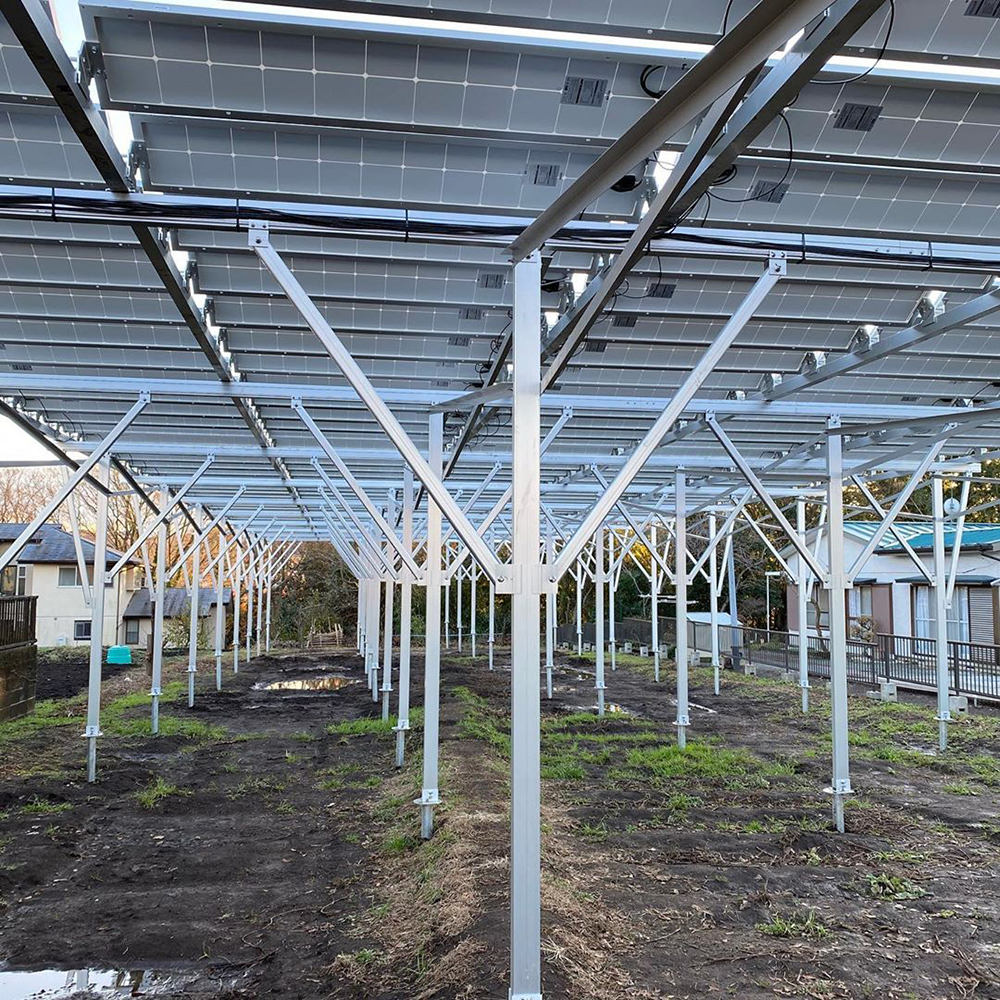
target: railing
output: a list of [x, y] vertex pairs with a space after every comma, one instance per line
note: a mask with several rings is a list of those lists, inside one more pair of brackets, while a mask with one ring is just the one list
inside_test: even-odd
[[[748, 663], [776, 666], [791, 671], [799, 670], [799, 638], [797, 634], [768, 630], [744, 629], [743, 654]], [[877, 644], [848, 639], [846, 653], [848, 681], [877, 686], [878, 678], [879, 648]], [[809, 675], [829, 679], [831, 675], [829, 641], [824, 637], [807, 636], [807, 662]]]
[[[1000, 700], [1000, 646], [957, 640], [948, 640], [948, 665], [950, 690], [955, 694]], [[884, 634], [878, 636], [880, 651], [880, 674], [888, 680], [920, 688], [935, 689], [937, 684], [936, 654], [937, 642], [934, 638], [916, 637]]]
[[0, 648], [35, 642], [36, 612], [37, 596], [10, 596], [0, 598]]
[[10, 597], [0, 597], [0, 720], [15, 719], [30, 712], [34, 709], [37, 666], [37, 651], [35, 643], [36, 596]]

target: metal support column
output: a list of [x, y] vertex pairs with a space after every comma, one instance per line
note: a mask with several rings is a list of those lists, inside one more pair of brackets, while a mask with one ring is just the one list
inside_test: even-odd
[[273, 550], [269, 552], [267, 564], [267, 585], [265, 620], [265, 652], [269, 653], [271, 649], [271, 624], [272, 602], [272, 594], [274, 578], [274, 567]]
[[730, 619], [730, 631], [731, 663], [734, 670], [739, 671], [741, 667], [741, 629], [738, 619], [737, 593], [735, 569], [735, 545], [734, 524], [729, 529], [727, 568], [728, 596], [728, 608]]
[[462, 579], [461, 572], [455, 579], [457, 591], [456, 598], [456, 620], [457, 642], [457, 652], [461, 655], [463, 643], [463, 601], [462, 603], [463, 591]]
[[576, 560], [575, 588], [577, 652], [578, 656], [582, 655], [582, 601], [583, 571], [581, 559]]
[[950, 695], [948, 625], [948, 607], [946, 558], [944, 534], [943, 482], [940, 476], [934, 476], [931, 481], [933, 526], [933, 585], [931, 592], [934, 604], [937, 717], [939, 728], [939, 752], [946, 752], [948, 744], [948, 724], [950, 720]]
[[[546, 698], [551, 699], [553, 695], [553, 651], [555, 627], [555, 604], [556, 594], [548, 589], [545, 594], [545, 640], [546, 688]], [[546, 565], [550, 566], [554, 563], [553, 554], [553, 534], [550, 526], [546, 538]]]
[[[799, 643], [798, 650], [799, 682], [801, 690], [802, 713], [807, 713], [809, 709], [809, 688], [808, 655], [809, 650], [807, 593], [809, 577], [809, 567], [800, 555], [797, 562], [797, 604]], [[806, 545], [806, 502], [800, 499], [797, 503], [797, 532], [802, 545]]]
[[[421, 837], [428, 840], [433, 833], [433, 807], [439, 803], [438, 779], [441, 603], [442, 570], [441, 565], [441, 512], [428, 493], [427, 500], [426, 568], [424, 573], [426, 589], [423, 773], [421, 798], [417, 802], [421, 808]], [[441, 475], [443, 444], [443, 414], [432, 413], [429, 419], [428, 464], [435, 475]]]
[[604, 649], [604, 584], [605, 580], [603, 526], [599, 526], [594, 537], [595, 573], [594, 571], [595, 601], [594, 624], [595, 628], [595, 687], [597, 695], [598, 716], [603, 717], [605, 713], [605, 672]]
[[474, 560], [470, 562], [470, 598], [469, 621], [470, 655], [475, 658], [476, 654], [476, 587], [478, 571]]
[[200, 621], [199, 612], [201, 574], [200, 570], [201, 544], [194, 546], [192, 557], [191, 588], [189, 603], [190, 615], [190, 624], [188, 662], [188, 706], [193, 708], [195, 701], [195, 676], [197, 668], [197, 659]]
[[[657, 561], [651, 554], [650, 563], [651, 629], [651, 649], [654, 660], [654, 682], [660, 682], [661, 665], [659, 635], [659, 616], [658, 612], [659, 600], [659, 581]], [[650, 538], [651, 552], [656, 550], [657, 544], [657, 530], [655, 525], [652, 525]]]
[[[222, 663], [224, 636], [224, 625], [225, 607], [223, 597], [223, 571], [221, 559], [216, 563], [215, 577], [216, 601], [215, 646], [214, 652], [215, 658], [216, 689], [221, 692], [223, 675]], [[220, 545], [223, 543], [220, 537]]]
[[256, 569], [257, 583], [256, 606], [257, 610], [256, 623], [256, 655], [260, 657], [262, 648], [264, 595], [265, 581], [265, 569], [272, 547], [268, 546], [267, 552], [261, 554], [258, 560]]
[[711, 551], [709, 562], [710, 620], [710, 639], [711, 659], [713, 670], [713, 689], [716, 696], [720, 695], [720, 665], [719, 614], [718, 600], [719, 594], [718, 567], [718, 554], [716, 546], [717, 528], [717, 522], [715, 514], [709, 514], [709, 544]]
[[[165, 590], [167, 570], [167, 521], [163, 519], [157, 530], [155, 605], [153, 627], [152, 674], [150, 694], [151, 700], [151, 734], [156, 735], [159, 729], [159, 699], [161, 695]], [[166, 487], [160, 487], [160, 504], [166, 506], [169, 502]]]
[[381, 595], [381, 581], [377, 577], [370, 582], [369, 597], [369, 614], [368, 619], [370, 623], [369, 632], [369, 664], [368, 681], [373, 703], [377, 703], [379, 699], [379, 643]]
[[257, 579], [256, 569], [252, 567], [252, 560], [248, 559], [245, 572], [246, 578], [247, 607], [245, 641], [245, 661], [248, 665], [251, 658], [255, 595]]
[[444, 647], [450, 650], [451, 646], [450, 612], [451, 600], [451, 578], [449, 575], [445, 582], [444, 589]]
[[513, 514], [512, 551], [514, 589], [511, 599], [511, 860], [510, 883], [511, 917], [511, 1000], [541, 1000], [540, 895], [540, 745], [539, 634], [541, 577], [540, 548], [540, 372], [541, 261], [539, 253], [533, 253], [514, 267], [512, 499]]
[[[832, 773], [833, 817], [838, 832], [844, 832], [844, 797], [851, 792], [848, 733], [847, 646], [846, 604], [848, 584], [844, 562], [843, 440], [840, 433], [829, 433], [827, 439], [829, 485], [828, 490], [829, 529], [828, 535], [829, 597], [830, 666], [831, 678], [831, 722], [833, 742]], [[840, 428], [840, 419], [835, 417], [828, 422], [832, 431]]]
[[394, 582], [386, 577], [384, 584], [384, 626], [383, 675], [381, 688], [382, 696], [382, 721], [388, 721], [390, 717], [390, 697], [392, 689], [393, 620], [394, 610]]
[[489, 595], [488, 648], [488, 668], [490, 671], [494, 670], [495, 632], [495, 607], [496, 593], [494, 583], [490, 579], [489, 586]]
[[616, 671], [617, 667], [616, 658], [615, 615], [615, 598], [616, 578], [614, 558], [614, 531], [608, 530], [608, 549], [607, 553], [608, 565], [608, 640], [610, 656], [610, 663], [612, 672]]
[[[103, 655], [104, 618], [106, 589], [104, 579], [107, 566], [108, 495], [98, 489], [96, 493], [96, 526], [93, 561], [94, 575], [91, 602], [91, 627], [87, 714], [87, 723], [84, 735], [88, 740], [87, 757], [87, 781], [93, 783], [96, 779], [97, 741], [100, 736], [100, 707]], [[110, 460], [102, 460], [96, 470], [97, 481], [106, 487], [109, 481]]]
[[678, 469], [675, 481], [675, 506], [676, 510], [675, 537], [675, 651], [677, 694], [677, 712], [676, 719], [678, 746], [683, 750], [686, 746], [686, 729], [689, 724], [688, 701], [688, 668], [687, 596], [686, 488], [686, 474]]
[[[406, 733], [409, 729], [411, 629], [412, 599], [412, 582], [405, 572], [401, 581], [400, 614], [400, 648], [398, 686], [399, 690], [396, 732], [396, 767], [401, 768], [404, 762]], [[403, 499], [402, 540], [404, 547], [412, 552], [413, 534], [414, 485], [412, 471], [406, 466], [403, 475]]]
[[240, 636], [241, 604], [242, 562], [240, 547], [235, 545], [234, 565], [231, 577], [231, 581], [233, 592], [233, 607], [234, 611], [233, 630], [233, 672], [238, 674], [239, 662]]

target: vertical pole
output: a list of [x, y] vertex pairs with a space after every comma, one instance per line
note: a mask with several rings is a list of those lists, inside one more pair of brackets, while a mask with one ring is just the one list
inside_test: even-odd
[[[421, 837], [428, 840], [433, 833], [433, 807], [439, 803], [438, 766], [441, 612], [441, 511], [427, 494], [427, 532], [425, 572], [426, 594], [423, 772], [421, 799], [417, 801], [421, 808]], [[428, 463], [433, 474], [440, 477], [442, 468], [443, 432], [443, 414], [433, 413], [429, 419]]]
[[[400, 628], [399, 687], [396, 732], [396, 768], [402, 768], [404, 761], [406, 733], [409, 729], [410, 673], [412, 594], [412, 583], [409, 575], [404, 568], [401, 586], [400, 615]], [[402, 542], [407, 552], [412, 552], [413, 536], [413, 519], [414, 485], [412, 470], [406, 465], [403, 476], [403, 505]]]
[[240, 636], [242, 567], [241, 552], [238, 543], [234, 548], [234, 566], [232, 579], [233, 595], [233, 611], [234, 615], [233, 626], [233, 673], [238, 673], [239, 662]]
[[270, 551], [270, 546], [266, 553], [261, 555], [257, 565], [257, 587], [256, 606], [257, 610], [256, 625], [256, 655], [260, 657], [262, 649], [263, 625], [264, 592], [265, 582], [265, 569]]
[[370, 632], [369, 646], [370, 656], [369, 684], [373, 703], [379, 703], [379, 684], [378, 680], [379, 662], [379, 640], [380, 610], [382, 586], [380, 578], [376, 578], [371, 581], [369, 596], [370, 606], [369, 612]]
[[460, 569], [455, 578], [457, 590], [456, 606], [457, 653], [462, 653], [463, 633], [463, 619], [462, 615], [463, 611], [462, 602], [463, 593], [462, 576], [462, 570]]
[[364, 598], [364, 581], [359, 579], [357, 590], [357, 608], [356, 631], [356, 647], [359, 655], [363, 655], [363, 620]]
[[[833, 815], [837, 831], [844, 832], [844, 796], [851, 793], [849, 764], [846, 623], [846, 597], [847, 583], [844, 558], [843, 459], [841, 433], [831, 433], [827, 435], [829, 484], [828, 489], [829, 530], [828, 534], [829, 596], [830, 619], [831, 721], [833, 741], [832, 772]], [[829, 420], [830, 429], [839, 429], [840, 421], [837, 416]]]
[[939, 752], [945, 752], [948, 746], [948, 725], [950, 718], [949, 646], [947, 617], [948, 609], [946, 561], [944, 534], [943, 482], [939, 476], [933, 476], [931, 484], [932, 492], [933, 535], [933, 572], [934, 584], [932, 588], [935, 622], [935, 653], [937, 700], [937, 718], [939, 726]]
[[476, 655], [476, 598], [477, 566], [475, 562], [470, 560], [470, 649], [471, 655], [474, 659]]
[[729, 553], [727, 565], [728, 593], [728, 607], [730, 618], [730, 636], [732, 663], [733, 669], [738, 671], [741, 666], [741, 631], [738, 622], [737, 592], [735, 570], [735, 540], [732, 525], [729, 530]]
[[709, 563], [710, 615], [710, 637], [714, 692], [717, 697], [720, 693], [720, 658], [718, 590], [718, 552], [716, 547], [717, 527], [717, 522], [715, 514], [709, 514], [709, 544], [713, 547]]
[[616, 575], [614, 569], [614, 531], [608, 530], [608, 633], [611, 668], [613, 672], [617, 670], [616, 657], [615, 614], [615, 581]]
[[274, 568], [273, 559], [274, 554], [273, 549], [269, 551], [267, 569], [267, 588], [265, 622], [265, 652], [269, 653], [271, 649], [271, 617], [272, 605], [273, 571]]
[[[798, 659], [802, 712], [807, 713], [809, 709], [809, 681], [808, 664], [809, 642], [807, 620], [808, 616], [807, 593], [809, 577], [808, 567], [804, 559], [799, 554], [797, 565], [797, 603], [799, 627], [799, 636]], [[803, 548], [806, 541], [806, 502], [800, 499], [797, 503], [797, 533]]]
[[582, 560], [578, 558], [576, 564], [576, 585], [575, 590], [576, 612], [576, 626], [577, 648], [578, 656], [582, 654], [582, 597], [583, 573]]
[[[553, 695], [553, 646], [555, 627], [555, 604], [556, 594], [551, 590], [547, 589], [545, 595], [545, 630], [546, 698], [551, 699]], [[553, 534], [550, 526], [546, 538], [546, 568], [551, 567], [554, 561]]]
[[[104, 584], [107, 567], [107, 540], [108, 496], [100, 491], [96, 491], [97, 502], [93, 565], [93, 581], [91, 603], [91, 627], [86, 736], [88, 744], [87, 761], [87, 782], [96, 782], [97, 741], [100, 736], [100, 707], [103, 655], [104, 614], [106, 589]], [[97, 480], [106, 486], [109, 480], [109, 459], [102, 459], [95, 471]]]
[[[651, 554], [650, 565], [651, 621], [651, 644], [654, 660], [654, 681], [659, 683], [661, 663], [660, 653], [658, 613], [659, 591], [658, 564]], [[651, 528], [651, 552], [657, 551], [657, 530], [655, 524]]]
[[604, 609], [604, 584], [605, 580], [603, 526], [597, 529], [594, 539], [595, 573], [595, 683], [598, 705], [598, 716], [603, 717], [605, 713]]
[[[157, 530], [156, 581], [156, 597], [154, 613], [154, 627], [152, 677], [150, 694], [151, 698], [151, 734], [158, 735], [159, 723], [159, 700], [161, 693], [165, 591], [167, 564], [167, 520], [163, 519]], [[166, 487], [160, 487], [160, 503], [165, 505], [169, 502]]]
[[450, 612], [451, 598], [451, 575], [445, 580], [444, 591], [444, 642], [445, 648], [450, 650], [451, 646]]
[[681, 750], [686, 747], [686, 729], [689, 724], [688, 701], [688, 641], [687, 618], [687, 555], [686, 532], [686, 477], [683, 471], [677, 470], [675, 484], [675, 508], [676, 512], [675, 539], [675, 650], [677, 685], [677, 713], [676, 720], [678, 745]]
[[256, 586], [256, 570], [251, 570], [249, 558], [246, 573], [247, 608], [245, 640], [245, 662], [249, 663], [251, 656], [251, 645], [253, 628], [254, 608], [254, 601]]
[[388, 576], [385, 581], [384, 622], [383, 678], [381, 687], [382, 695], [382, 721], [388, 721], [390, 716], [389, 707], [390, 696], [392, 689], [393, 616], [394, 612], [394, 583]]
[[197, 659], [199, 639], [200, 620], [199, 613], [201, 572], [200, 567], [201, 545], [197, 544], [194, 548], [192, 558], [191, 591], [189, 603], [190, 622], [188, 668], [188, 706], [193, 708], [195, 701], [195, 676], [197, 668]]
[[[496, 597], [495, 586], [492, 580], [489, 581], [489, 601], [488, 644], [488, 668], [490, 671], [494, 670], [495, 623], [495, 601]], [[493, 541], [493, 537], [491, 533], [491, 548]]]
[[541, 1000], [540, 901], [540, 749], [539, 634], [541, 575], [540, 548], [540, 373], [541, 261], [537, 251], [514, 266], [512, 499], [513, 503], [513, 564], [511, 686], [511, 860], [510, 883], [511, 915], [511, 1000]]
[[[216, 689], [221, 692], [222, 686], [222, 665], [224, 634], [224, 621], [225, 609], [223, 595], [223, 576], [222, 559], [217, 562], [216, 568], [215, 583], [216, 594], [215, 655]], [[220, 536], [220, 545], [224, 545], [224, 539]]]

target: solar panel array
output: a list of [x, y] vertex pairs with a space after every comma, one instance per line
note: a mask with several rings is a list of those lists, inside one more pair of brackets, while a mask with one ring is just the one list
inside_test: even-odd
[[[129, 115], [137, 181], [145, 192], [268, 201], [334, 213], [364, 206], [529, 221], [571, 185], [654, 101], [641, 87], [668, 88], [718, 35], [726, 4], [713, 1], [436, 5], [436, 10], [469, 16], [469, 27], [436, 29], [419, 20], [374, 21], [333, 14], [274, 17], [261, 10], [199, 10], [135, 1], [82, 6], [96, 91], [103, 109]], [[726, 400], [848, 350], [859, 325], [875, 324], [885, 337], [907, 326], [924, 291], [942, 289], [952, 307], [980, 295], [991, 279], [992, 247], [1000, 232], [1000, 88], [988, 77], [942, 83], [927, 69], [940, 55], [968, 56], [982, 75], [996, 23], [947, 0], [919, 0], [924, 17], [898, 17], [888, 53], [922, 53], [924, 67], [882, 69], [850, 84], [827, 85], [848, 71], [830, 67], [737, 159], [736, 170], [699, 202], [681, 229], [691, 238], [725, 228], [751, 239], [775, 231], [931, 241], [922, 269], [796, 258], [698, 394], [717, 401], [734, 442], [762, 470], [789, 449], [804, 452], [767, 472], [775, 483], [807, 483], [822, 467], [822, 454], [804, 449], [825, 430], [822, 412], [729, 417]], [[217, 383], [217, 376], [129, 227], [54, 219], [0, 219], [0, 363], [23, 406], [90, 442], [108, 432], [135, 395], [110, 385], [99, 393], [71, 380], [107, 376]], [[428, 406], [481, 386], [509, 337], [513, 302], [510, 266], [498, 245], [276, 233], [273, 244], [418, 444], [425, 447]], [[571, 518], [595, 489], [590, 463], [613, 473], [649, 426], [655, 410], [630, 407], [640, 397], [669, 398], [764, 268], [759, 252], [712, 256], [690, 241], [686, 250], [647, 254], [617, 293], [545, 400], [542, 434], [551, 427], [565, 398], [575, 413], [543, 459], [545, 501]], [[322, 347], [248, 247], [244, 228], [184, 226], [168, 233], [188, 285], [238, 377], [255, 383], [327, 388], [305, 404], [365, 486], [381, 499], [399, 484], [401, 461]], [[249, 483], [237, 515], [265, 500], [306, 532], [307, 516], [321, 526], [315, 442], [283, 395], [253, 400], [272, 448], [266, 453], [230, 399], [160, 389], [126, 436], [128, 461], [151, 482], [181, 482], [209, 451], [219, 458], [194, 495], [212, 506], [229, 495], [237, 477]], [[995, 315], [789, 397], [844, 407], [901, 407], [899, 414], [997, 399], [1000, 373]], [[41, 187], [103, 188], [100, 176], [5, 23], [0, 25], [0, 183]], [[656, 491], [684, 464], [700, 488], [738, 481], [713, 437], [688, 426], [656, 454], [636, 483], [636, 491]], [[692, 131], [688, 125], [585, 210], [588, 223], [635, 222]], [[562, 241], [545, 249], [542, 305], [548, 331], [607, 253]], [[509, 410], [489, 411], [448, 482], [468, 498], [494, 461], [510, 462]], [[928, 430], [907, 437], [848, 443], [849, 465], [913, 466]], [[954, 432], [948, 452], [966, 457], [995, 446], [996, 423]], [[934, 243], [979, 244], [985, 261], [946, 268], [933, 259]], [[606, 46], [557, 33], [575, 22], [636, 36]], [[881, 45], [886, 18], [879, 13], [844, 51]], [[484, 29], [511, 19], [545, 23], [549, 34]], [[449, 443], [466, 422], [458, 411], [446, 418]], [[492, 504], [507, 481], [500, 475], [481, 500]], [[646, 27], [655, 29], [656, 50], [639, 44]], [[294, 495], [272, 463], [278, 457], [296, 489]], [[35, 389], [27, 376], [59, 376]], [[411, 3], [400, 14], [429, 13]], [[736, 0], [733, 20], [750, 8]]]

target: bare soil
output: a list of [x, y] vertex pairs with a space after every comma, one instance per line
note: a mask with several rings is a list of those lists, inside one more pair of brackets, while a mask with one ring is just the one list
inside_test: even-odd
[[[442, 668], [441, 805], [432, 841], [420, 842], [414, 800], [419, 792], [422, 729], [418, 712], [403, 771], [393, 769], [393, 734], [379, 723], [356, 656], [345, 654], [256, 658], [215, 693], [209, 663], [202, 664], [196, 707], [186, 708], [181, 662], [169, 663], [163, 735], [148, 736], [141, 669], [110, 679], [97, 785], [83, 782], [82, 696], [70, 697], [45, 716], [0, 726], [0, 950], [7, 968], [156, 970], [158, 997], [506, 998], [509, 673], [486, 671], [484, 659], [449, 657]], [[805, 717], [794, 685], [726, 673], [717, 699], [707, 670], [693, 671], [689, 749], [677, 752], [670, 669], [655, 686], [648, 664], [625, 658], [608, 678], [608, 699], [622, 709], [596, 721], [589, 661], [560, 655], [554, 699], [543, 702], [543, 910], [544, 996], [553, 1000], [724, 997], [887, 998], [1000, 998], [1000, 715], [982, 708], [952, 726], [952, 751], [935, 756], [933, 711], [923, 699], [892, 707], [852, 697], [854, 794], [844, 836], [829, 828], [829, 701], [819, 688]], [[414, 705], [421, 704], [421, 659], [414, 657]], [[345, 678], [316, 691], [294, 686], [321, 678]]]

